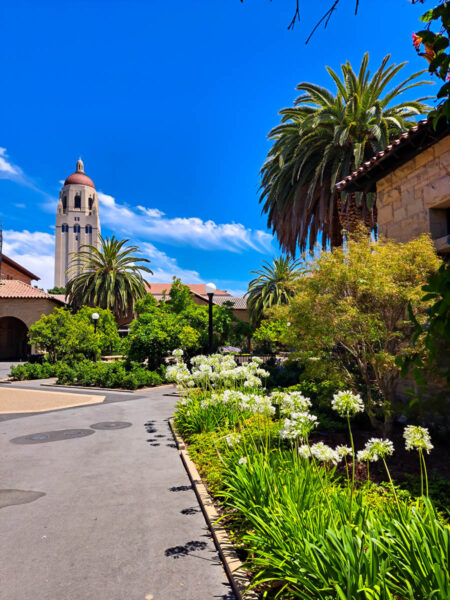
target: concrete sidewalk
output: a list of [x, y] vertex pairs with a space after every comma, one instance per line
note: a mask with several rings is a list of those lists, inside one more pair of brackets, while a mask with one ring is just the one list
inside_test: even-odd
[[[169, 389], [145, 391], [141, 397], [99, 405], [87, 406], [8, 420], [0, 422], [0, 482], [0, 537], [0, 600], [182, 600], [206, 600], [234, 598], [180, 459], [167, 423], [176, 399], [168, 395]], [[130, 427], [112, 430], [95, 430], [95, 434], [84, 437], [39, 443], [41, 435], [31, 444], [18, 445], [9, 441], [16, 437], [68, 429], [89, 429], [90, 425], [106, 421], [130, 422]]]

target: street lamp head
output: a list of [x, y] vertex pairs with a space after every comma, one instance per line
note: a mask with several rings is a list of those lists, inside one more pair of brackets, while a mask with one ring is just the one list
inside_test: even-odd
[[96, 312], [94, 312], [91, 316], [92, 319], [96, 322], [99, 318], [99, 314]]
[[206, 287], [206, 292], [209, 296], [209, 294], [214, 294], [216, 290], [216, 286], [212, 283], [207, 283], [205, 287]]

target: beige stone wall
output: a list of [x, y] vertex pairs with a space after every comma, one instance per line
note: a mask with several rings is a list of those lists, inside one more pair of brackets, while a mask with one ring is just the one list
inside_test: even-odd
[[445, 219], [443, 210], [435, 210], [450, 207], [450, 135], [443, 139], [385, 177], [377, 182], [377, 195], [378, 221], [380, 233], [385, 236], [402, 242], [406, 242], [422, 233], [432, 233], [433, 240], [446, 235]]
[[44, 314], [50, 314], [59, 304], [47, 299], [20, 299], [0, 298], [0, 318], [5, 317], [14, 317], [21, 320], [28, 328], [39, 319]]

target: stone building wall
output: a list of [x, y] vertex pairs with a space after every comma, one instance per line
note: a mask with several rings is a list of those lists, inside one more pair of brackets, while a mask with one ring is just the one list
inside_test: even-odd
[[377, 182], [377, 200], [379, 232], [386, 237], [395, 239], [401, 242], [405, 242], [423, 233], [430, 233], [439, 252], [450, 252], [450, 239], [445, 239], [450, 236], [448, 210], [450, 206], [450, 136], [447, 136]]
[[44, 314], [50, 314], [55, 308], [60, 306], [60, 304], [48, 299], [42, 298], [22, 298], [18, 299], [6, 298], [0, 298], [0, 319], [4, 317], [13, 317], [22, 321], [28, 328], [38, 320]]

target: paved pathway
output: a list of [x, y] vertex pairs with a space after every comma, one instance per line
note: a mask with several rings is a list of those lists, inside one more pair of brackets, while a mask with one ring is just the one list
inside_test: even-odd
[[[221, 564], [174, 444], [167, 422], [172, 413], [175, 400], [169, 388], [134, 394], [108, 394], [104, 404], [74, 408], [6, 420], [0, 423], [0, 585], [0, 600], [151, 600], [208, 600], [233, 598]], [[132, 423], [131, 427], [113, 430], [98, 430], [86, 437], [44, 443], [22, 444], [11, 443], [10, 439], [31, 434], [75, 428], [89, 429], [92, 424], [106, 421], [124, 421]]]
[[0, 381], [7, 378], [9, 375], [11, 366], [15, 365], [14, 366], [18, 364], [18, 362], [4, 361], [0, 361]]

